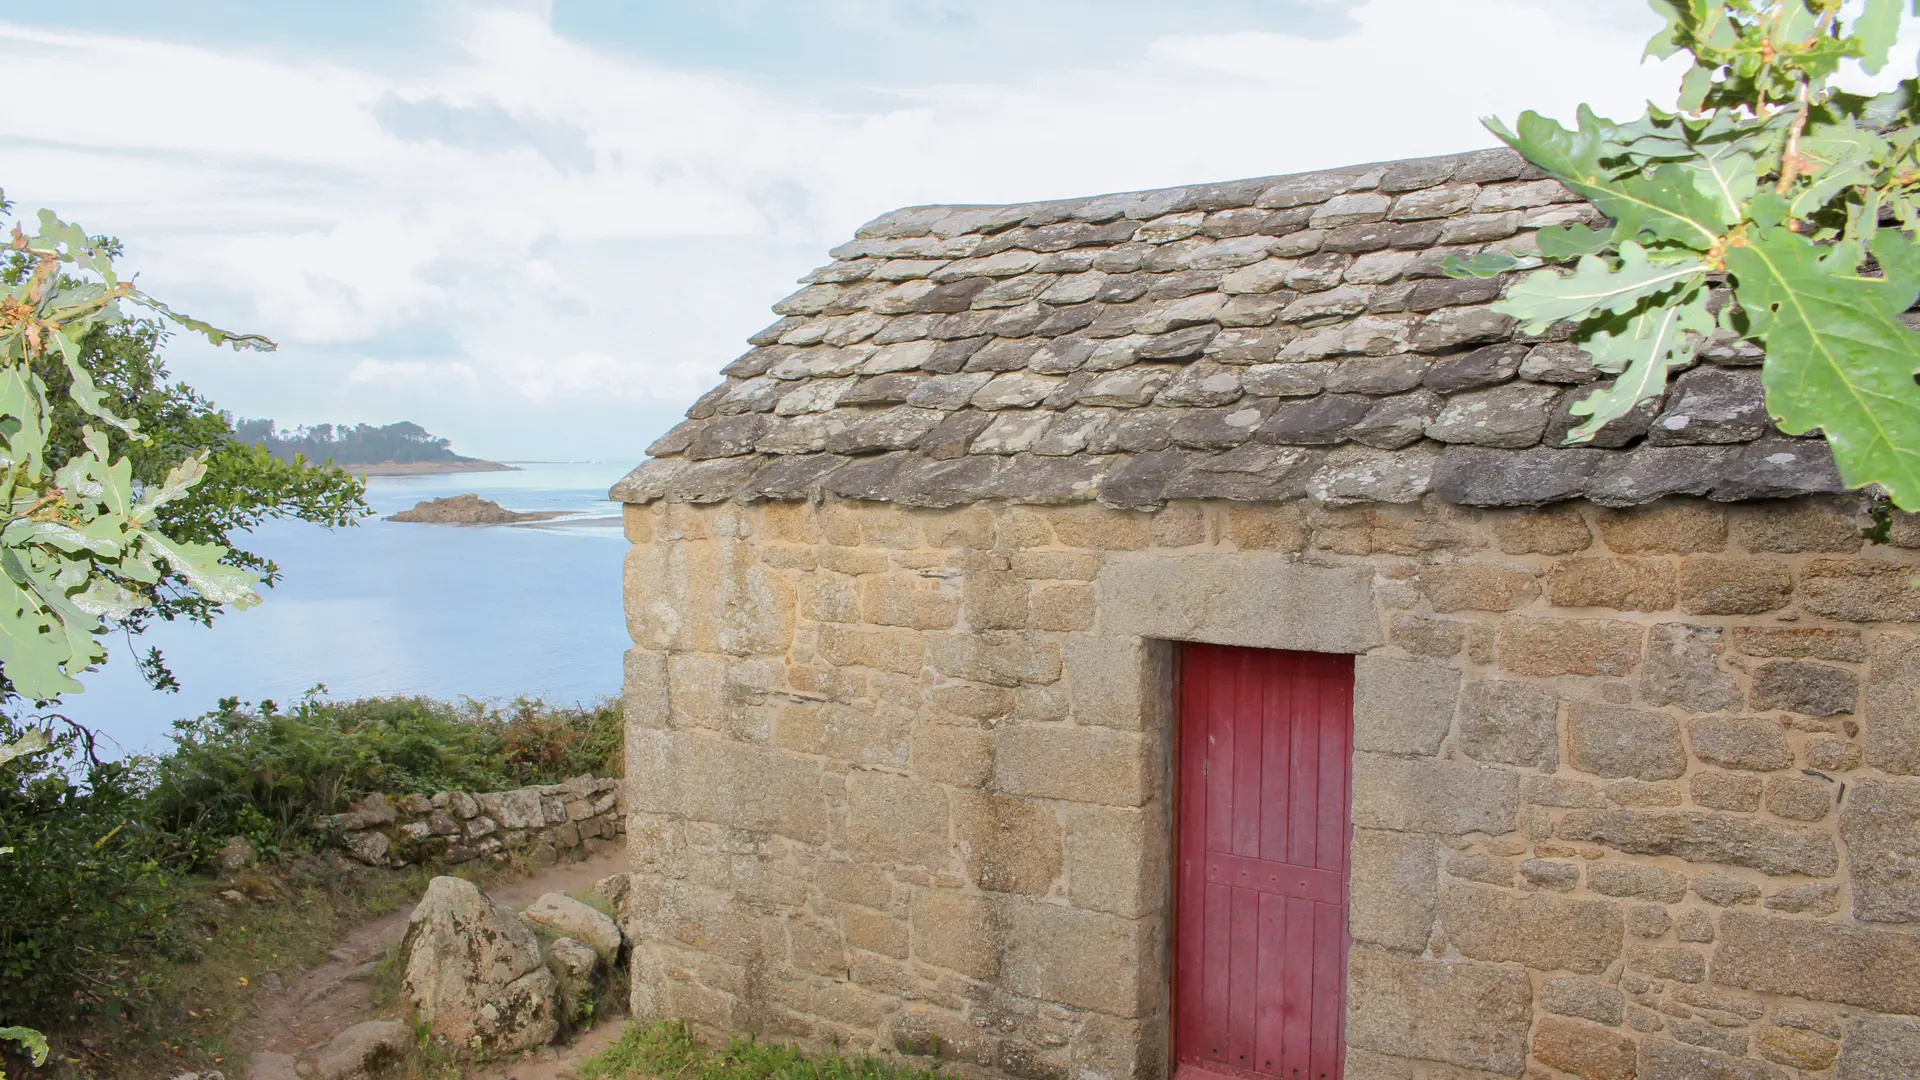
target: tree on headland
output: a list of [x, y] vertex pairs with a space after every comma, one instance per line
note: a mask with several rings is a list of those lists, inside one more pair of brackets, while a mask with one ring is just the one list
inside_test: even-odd
[[233, 425], [240, 441], [264, 448], [277, 459], [290, 460], [297, 458], [340, 465], [435, 462], [468, 462], [476, 460], [453, 452], [449, 440], [432, 434], [418, 424], [406, 421], [379, 426], [366, 424], [346, 425], [322, 424], [279, 432], [273, 420], [242, 418]]
[[1551, 262], [1571, 269], [1541, 268], [1515, 282], [1497, 307], [1535, 334], [1563, 321], [1575, 324], [1573, 338], [1612, 379], [1572, 409], [1585, 419], [1566, 439], [1577, 444], [1664, 391], [1669, 372], [1689, 365], [1700, 342], [1715, 333], [1744, 339], [1765, 350], [1763, 380], [1769, 412], [1788, 434], [1823, 433], [1849, 486], [1877, 484], [1903, 509], [1920, 510], [1920, 336], [1900, 320], [1920, 292], [1920, 90], [1912, 80], [1871, 99], [1828, 86], [1844, 60], [1856, 60], [1869, 74], [1882, 71], [1908, 7], [1920, 12], [1920, 0], [1866, 0], [1856, 17], [1842, 19], [1842, 0], [1651, 0], [1665, 24], [1647, 49], [1651, 57], [1692, 56], [1675, 113], [1650, 107], [1642, 118], [1622, 123], [1601, 118], [1582, 105], [1574, 130], [1529, 111], [1511, 128], [1490, 119], [1493, 133], [1611, 219], [1604, 230], [1574, 224], [1539, 230], [1539, 255], [1498, 250], [1448, 262], [1449, 274], [1488, 276]]

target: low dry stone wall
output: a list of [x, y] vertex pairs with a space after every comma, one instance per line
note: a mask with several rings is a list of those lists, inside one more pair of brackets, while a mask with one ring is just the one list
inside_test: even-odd
[[625, 832], [623, 780], [582, 775], [557, 784], [486, 793], [444, 792], [433, 795], [369, 796], [346, 812], [323, 819], [321, 828], [338, 833], [348, 853], [370, 865], [399, 867], [430, 860], [453, 864], [525, 851], [538, 860], [550, 861], [578, 850], [596, 840], [611, 840]]
[[1354, 654], [1356, 676], [1347, 1077], [1356, 1080], [1478, 1076], [1775, 1080], [1899, 1076], [1920, 1051], [1920, 532], [1912, 518], [1876, 522], [1860, 499], [1804, 498], [1732, 506], [1682, 498], [1624, 511], [1577, 503], [1520, 511], [1467, 509], [1431, 500], [1403, 506], [1173, 503], [1156, 513], [994, 503], [940, 511], [848, 502], [629, 506], [627, 583], [631, 894], [624, 905], [637, 1014], [851, 1047], [940, 1053], [963, 1071], [1049, 1080], [1150, 1080], [1167, 1075], [1171, 640]]

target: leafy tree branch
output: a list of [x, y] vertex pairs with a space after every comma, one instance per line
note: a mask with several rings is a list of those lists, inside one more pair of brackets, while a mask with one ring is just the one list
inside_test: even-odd
[[[1920, 88], [1911, 79], [1880, 98], [1849, 94], [1828, 85], [1844, 61], [1855, 60], [1870, 74], [1883, 70], [1904, 15], [1920, 11], [1920, 0], [1866, 0], [1857, 17], [1842, 18], [1840, 0], [1651, 0], [1665, 24], [1647, 49], [1650, 56], [1691, 55], [1675, 113], [1650, 107], [1640, 119], [1615, 123], [1581, 106], [1572, 129], [1528, 111], [1511, 127], [1489, 119], [1493, 133], [1611, 219], [1610, 228], [1548, 227], [1537, 235], [1542, 257], [1572, 268], [1538, 268], [1516, 282], [1496, 306], [1533, 333], [1566, 321], [1602, 371], [1617, 376], [1574, 408], [1587, 419], [1568, 434], [1568, 443], [1587, 442], [1607, 423], [1664, 392], [1669, 371], [1689, 364], [1701, 339], [1715, 333], [1744, 338], [1765, 350], [1763, 383], [1774, 422], [1789, 434], [1822, 433], [1848, 485], [1879, 484], [1902, 509], [1920, 510], [1920, 338], [1900, 318], [1920, 292]], [[1491, 276], [1527, 267], [1522, 257], [1492, 250], [1446, 264], [1454, 276]], [[1733, 300], [1709, 314], [1708, 295], [1725, 285]]]

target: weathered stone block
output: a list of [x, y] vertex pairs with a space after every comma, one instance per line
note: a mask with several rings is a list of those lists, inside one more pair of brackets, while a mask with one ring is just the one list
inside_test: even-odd
[[977, 789], [985, 786], [991, 775], [993, 760], [993, 739], [990, 732], [974, 728], [922, 721], [914, 732], [909, 751], [909, 766], [914, 776], [927, 782], [949, 784], [965, 789]]
[[1068, 900], [1076, 907], [1135, 919], [1161, 909], [1161, 884], [1165, 877], [1168, 833], [1164, 814], [1153, 803], [1143, 809], [1078, 805], [1065, 808], [1067, 846]]
[[1643, 630], [1635, 625], [1608, 620], [1574, 619], [1511, 618], [1500, 625], [1497, 653], [1500, 666], [1511, 673], [1530, 676], [1583, 675], [1627, 675], [1641, 658]]
[[1887, 772], [1905, 775], [1920, 775], [1920, 710], [1914, 709], [1914, 701], [1920, 701], [1920, 635], [1881, 633], [1872, 642], [1862, 716], [1863, 740], [1867, 763]]
[[1580, 1017], [1610, 1026], [1619, 1026], [1623, 1019], [1624, 996], [1618, 989], [1593, 980], [1569, 977], [1548, 978], [1542, 985], [1540, 1003], [1546, 1011], [1560, 1015]]
[[1848, 850], [1852, 879], [1853, 913], [1856, 919], [1869, 922], [1908, 923], [1920, 922], [1920, 782], [1861, 777], [1851, 786], [1840, 823], [1841, 836]]
[[1514, 829], [1518, 808], [1518, 775], [1507, 771], [1436, 759], [1413, 759], [1363, 752], [1354, 754], [1352, 803], [1354, 824], [1361, 828], [1378, 828], [1401, 832], [1420, 831], [1449, 835], [1473, 832], [1502, 835]]
[[844, 862], [821, 862], [814, 869], [814, 879], [823, 894], [831, 899], [878, 909], [888, 907], [892, 894], [892, 887], [884, 870], [872, 864]]
[[1060, 648], [1050, 635], [1005, 630], [957, 634], [925, 634], [932, 665], [944, 674], [961, 679], [1001, 686], [1016, 686], [1026, 683], [1049, 683], [1059, 680], [1063, 667]]
[[1152, 795], [1150, 744], [1143, 736], [1101, 728], [1061, 725], [1012, 725], [999, 728], [995, 733], [993, 783], [996, 789], [1007, 794], [1116, 806], [1140, 806]]
[[1588, 884], [1596, 892], [1615, 897], [1636, 897], [1668, 903], [1677, 903], [1684, 899], [1688, 885], [1687, 876], [1665, 868], [1607, 860], [1590, 864], [1587, 873]]
[[1833, 807], [1838, 789], [1832, 781], [1814, 777], [1789, 776], [1772, 778], [1766, 784], [1765, 803], [1768, 810], [1777, 816], [1795, 821], [1816, 822], [1824, 819]]
[[1438, 564], [1423, 568], [1417, 581], [1436, 612], [1451, 612], [1467, 610], [1488, 611], [1508, 611], [1525, 605], [1540, 594], [1533, 573], [1523, 568], [1515, 568], [1479, 563]]
[[946, 889], [920, 889], [910, 902], [911, 954], [916, 960], [976, 979], [989, 980], [998, 977], [1003, 936], [1002, 927], [990, 899], [983, 894]]
[[1920, 570], [1910, 566], [1843, 559], [1820, 559], [1811, 561], [1802, 568], [1798, 598], [1802, 607], [1811, 613], [1851, 622], [1920, 622]]
[[1358, 750], [1417, 755], [1435, 755], [1451, 728], [1460, 681], [1459, 669], [1451, 665], [1364, 655], [1355, 660], [1353, 701], [1354, 745]]
[[1806, 919], [1729, 911], [1723, 915], [1710, 969], [1714, 983], [1756, 991], [1847, 1004], [1889, 1013], [1920, 1014], [1920, 937], [1906, 932], [1871, 929]]
[[976, 886], [986, 891], [1044, 895], [1062, 868], [1062, 835], [1059, 823], [1050, 807], [1030, 800], [990, 794], [964, 793], [954, 800], [954, 833], [960, 844], [968, 876]]
[[1524, 1071], [1533, 995], [1527, 974], [1519, 967], [1464, 961], [1435, 961], [1410, 958], [1368, 947], [1355, 947], [1350, 955], [1347, 1036], [1351, 1047], [1517, 1077]]
[[1504, 513], [1491, 517], [1491, 528], [1502, 551], [1512, 554], [1568, 555], [1591, 547], [1591, 535], [1578, 510], [1567, 503]]
[[670, 813], [745, 830], [775, 833], [808, 843], [824, 841], [827, 831], [827, 804], [820, 787], [820, 767], [809, 758], [779, 750], [694, 733], [630, 729], [628, 733], [628, 809], [637, 812]]
[[1707, 812], [1624, 810], [1570, 810], [1562, 817], [1554, 832], [1561, 839], [1602, 843], [1633, 854], [1674, 855], [1687, 860], [1749, 867], [1773, 874], [1803, 874], [1814, 877], [1831, 877], [1837, 870], [1838, 854], [1831, 837], [1823, 832]]
[[1066, 675], [1071, 685], [1074, 717], [1079, 723], [1126, 730], [1142, 730], [1148, 719], [1148, 710], [1154, 690], [1153, 676], [1159, 673], [1149, 669], [1146, 645], [1139, 638], [1111, 635], [1067, 637], [1062, 644]]
[[[1800, 1069], [1820, 1070], [1831, 1066], [1837, 1057], [1839, 1046], [1830, 1040], [1810, 1032], [1775, 1026], [1764, 1026], [1755, 1031], [1755, 1047], [1761, 1055], [1772, 1061]], [[1920, 1058], [1915, 1058], [1914, 1066], [1920, 1069]]]
[[1920, 1018], [1880, 1016], [1876, 1017], [1853, 1017], [1848, 1020], [1835, 1080], [1892, 1080], [1920, 1075]]
[[1116, 633], [1143, 637], [1319, 652], [1363, 653], [1383, 642], [1373, 598], [1371, 569], [1309, 567], [1281, 555], [1265, 553], [1226, 555], [1192, 553], [1176, 557], [1114, 557], [1100, 575], [1103, 624]]
[[1586, 557], [1565, 559], [1557, 563], [1547, 577], [1547, 592], [1550, 602], [1560, 607], [1596, 607], [1627, 611], [1661, 611], [1673, 606], [1676, 595], [1672, 566], [1663, 560], [1651, 559]]
[[1356, 828], [1352, 838], [1349, 895], [1349, 924], [1353, 939], [1412, 954], [1424, 952], [1431, 932], [1438, 864], [1437, 844], [1427, 836]]
[[1720, 551], [1725, 545], [1727, 530], [1725, 508], [1711, 504], [1684, 500], [1670, 500], [1635, 508], [1616, 510], [1601, 509], [1595, 515], [1595, 522], [1603, 541], [1611, 551], [1622, 554], [1662, 555]]
[[1142, 1016], [1150, 1006], [1150, 987], [1158, 976], [1159, 935], [1154, 920], [1128, 919], [1040, 902], [1009, 900], [1003, 904], [1004, 935], [1001, 977], [1007, 990], [1035, 998], [1127, 1018]]
[[1683, 563], [1679, 577], [1680, 607], [1689, 613], [1703, 615], [1728, 615], [1757, 614], [1775, 610], [1786, 605], [1792, 596], [1792, 577], [1786, 565], [1776, 560], [1730, 557], [1694, 556]]
[[1589, 1080], [1635, 1080], [1637, 1048], [1633, 1040], [1622, 1034], [1580, 1022], [1549, 1017], [1541, 1020], [1535, 1028], [1532, 1041], [1532, 1058], [1549, 1066]]
[[946, 867], [952, 858], [946, 794], [939, 787], [917, 780], [883, 772], [856, 771], [847, 776], [847, 807], [846, 840], [849, 852], [862, 860], [881, 863], [895, 862], [932, 867]]
[[1800, 660], [1773, 660], [1759, 666], [1753, 675], [1750, 705], [1757, 710], [1781, 709], [1816, 716], [1825, 716], [1853, 712], [1859, 695], [1858, 680], [1851, 671], [1830, 665]]
[[1572, 899], [1534, 893], [1521, 902], [1508, 893], [1469, 885], [1451, 885], [1440, 891], [1438, 912], [1451, 944], [1463, 954], [1481, 960], [1518, 962], [1535, 969], [1599, 973], [1620, 954], [1624, 921], [1619, 906], [1608, 901]]
[[1650, 1036], [1641, 1041], [1638, 1063], [1638, 1080], [1787, 1080], [1787, 1076], [1779, 1069], [1764, 1062], [1733, 1056], [1719, 1051]]
[[1689, 794], [1695, 805], [1705, 808], [1738, 812], [1750, 812], [1759, 809], [1763, 794], [1763, 782], [1757, 777], [1715, 770], [1701, 770], [1688, 777]]
[[1674, 779], [1686, 773], [1686, 761], [1677, 722], [1664, 712], [1598, 703], [1576, 702], [1570, 705], [1568, 715], [1568, 763], [1582, 772], [1610, 778], [1631, 777], [1646, 780]]
[[1703, 717], [1688, 721], [1688, 735], [1695, 756], [1703, 761], [1724, 767], [1760, 771], [1773, 771], [1789, 767], [1793, 761], [1793, 752], [1778, 724], [1765, 718]]
[[1469, 683], [1460, 698], [1460, 748], [1470, 757], [1483, 761], [1529, 766], [1547, 771], [1557, 769], [1559, 758], [1558, 701], [1550, 692], [1533, 684], [1514, 680], [1489, 680]]
[[1734, 675], [1719, 666], [1724, 632], [1722, 628], [1663, 622], [1650, 628], [1646, 660], [1642, 667], [1640, 681], [1642, 700], [1651, 705], [1678, 705], [1694, 712], [1709, 712], [1734, 707], [1740, 700], [1739, 688]]

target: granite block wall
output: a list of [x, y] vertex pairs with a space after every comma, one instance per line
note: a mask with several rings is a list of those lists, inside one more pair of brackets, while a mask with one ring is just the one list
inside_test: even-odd
[[1679, 498], [1616, 511], [1576, 501], [1533, 510], [1177, 501], [1156, 512], [989, 503], [936, 511], [851, 501], [628, 506], [627, 829], [633, 889], [621, 915], [633, 947], [635, 1012], [804, 1042], [940, 1056], [959, 1073], [1096, 1080], [1166, 1075], [1172, 643], [1189, 640], [1356, 655], [1348, 1074], [1354, 1080], [1454, 1077], [1763, 1078], [1909, 1076], [1920, 1047], [1920, 526], [1897, 515], [1888, 529], [1854, 496], [1729, 504]]

